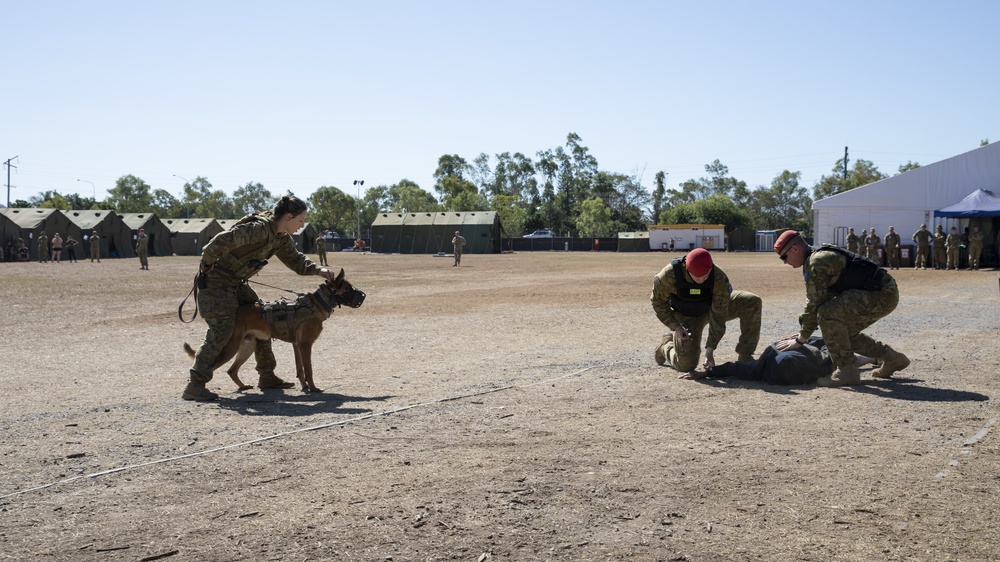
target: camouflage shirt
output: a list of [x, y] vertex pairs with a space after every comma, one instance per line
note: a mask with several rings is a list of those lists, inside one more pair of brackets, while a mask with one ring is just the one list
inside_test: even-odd
[[296, 249], [291, 235], [286, 233], [277, 233], [274, 216], [266, 212], [246, 216], [229, 229], [216, 235], [203, 249], [202, 260], [208, 266], [216, 266], [214, 271], [233, 278], [243, 280], [257, 274], [270, 257], [276, 256], [290, 269], [301, 275], [316, 275], [321, 268]]
[[942, 249], [945, 247], [947, 236], [942, 232], [936, 232], [933, 237], [933, 247]]
[[977, 232], [971, 232], [969, 235], [969, 241], [970, 245], [977, 246], [975, 245], [981, 246], [984, 241], [984, 233], [981, 231]]
[[148, 236], [144, 233], [137, 235], [136, 253], [140, 255], [147, 253], [148, 249]]
[[[721, 268], [713, 265], [714, 273], [714, 285], [712, 289], [712, 301], [709, 316], [709, 331], [705, 347], [715, 349], [725, 334], [729, 303], [732, 287], [727, 276]], [[676, 330], [681, 323], [676, 312], [670, 306], [670, 296], [676, 292], [676, 280], [672, 264], [669, 264], [654, 277], [650, 300], [658, 319], [671, 330]], [[685, 266], [681, 264], [684, 269], [684, 275], [688, 280], [693, 281]]]
[[926, 229], [922, 229], [917, 231], [913, 234], [912, 239], [915, 242], [920, 246], [925, 247], [929, 245], [933, 237], [932, 233]]
[[807, 300], [803, 313], [799, 316], [800, 328], [800, 339], [805, 342], [818, 327], [817, 310], [823, 304], [835, 298], [837, 294], [830, 289], [838, 280], [847, 263], [847, 258], [840, 254], [832, 251], [824, 251], [818, 252], [809, 250], [803, 266], [803, 274], [806, 286]]
[[946, 244], [948, 248], [957, 248], [961, 243], [961, 239], [960, 235], [956, 234], [949, 234], [946, 239]]
[[899, 247], [900, 243], [900, 238], [898, 233], [893, 233], [889, 234], [886, 234], [884, 238], [884, 247], [887, 249], [893, 249]]

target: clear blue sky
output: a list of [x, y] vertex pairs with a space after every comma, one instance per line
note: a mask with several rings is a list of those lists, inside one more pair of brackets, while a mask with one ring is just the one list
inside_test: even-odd
[[981, 139], [1000, 141], [1000, 47], [997, 42], [1000, 2], [760, 1], [543, 1], [354, 2], [258, 1], [1, 1], [0, 161], [18, 155], [10, 200], [26, 199], [45, 190], [92, 195], [91, 181], [101, 200], [118, 177], [132, 173], [154, 187], [180, 194], [185, 178], [203, 176], [228, 193], [252, 180], [276, 194], [290, 190], [303, 197], [325, 184], [356, 194], [352, 181], [364, 178], [366, 187], [409, 179], [433, 192], [432, 175], [441, 154], [457, 154], [470, 161], [480, 153], [521, 152], [533, 158], [537, 151], [563, 145], [568, 132], [578, 133], [604, 170], [626, 173], [644, 169], [643, 182], [650, 189], [656, 171], [667, 171], [669, 186], [706, 175], [703, 166], [718, 158], [751, 186], [767, 184], [783, 170], [801, 171], [807, 188], [830, 170], [848, 145], [852, 159], [865, 158], [890, 175], [909, 160], [927, 164], [977, 148]]

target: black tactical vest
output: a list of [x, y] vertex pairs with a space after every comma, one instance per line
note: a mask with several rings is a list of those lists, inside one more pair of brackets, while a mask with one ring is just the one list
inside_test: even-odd
[[886, 275], [885, 270], [866, 258], [833, 245], [824, 245], [814, 251], [832, 251], [840, 254], [847, 258], [847, 264], [834, 284], [829, 287], [830, 291], [839, 294], [852, 289], [871, 291], [880, 291], [883, 287], [883, 281]]
[[[715, 271], [714, 266], [704, 283], [698, 284], [688, 280], [684, 274], [686, 267], [686, 257], [674, 259], [671, 263], [676, 282], [676, 292], [670, 295], [669, 303], [674, 311], [684, 316], [697, 317], [708, 313], [711, 309], [712, 295], [714, 287]], [[681, 267], [683, 263], [685, 267]]]

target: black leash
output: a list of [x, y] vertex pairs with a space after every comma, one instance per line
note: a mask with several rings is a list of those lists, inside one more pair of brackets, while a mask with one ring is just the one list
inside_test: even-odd
[[[198, 302], [197, 302], [199, 283], [199, 277], [201, 274], [200, 272], [195, 275], [192, 288], [188, 295], [183, 299], [178, 308], [178, 315], [180, 320], [184, 323], [190, 323], [194, 321], [198, 314]], [[194, 296], [194, 301], [195, 307], [192, 316], [190, 320], [185, 320], [182, 313], [183, 306], [192, 295]]]
[[309, 293], [303, 293], [290, 290], [270, 285], [257, 281], [247, 280], [247, 282], [282, 291], [297, 295], [299, 297], [307, 295]]

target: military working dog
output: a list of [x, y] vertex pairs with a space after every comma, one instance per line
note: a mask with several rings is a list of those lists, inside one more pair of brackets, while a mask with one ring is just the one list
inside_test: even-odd
[[[212, 368], [217, 369], [233, 358], [233, 362], [227, 372], [241, 392], [253, 387], [242, 382], [238, 375], [239, 369], [255, 350], [257, 340], [274, 338], [292, 343], [296, 365], [296, 374], [304, 392], [323, 392], [314, 384], [311, 351], [322, 330], [324, 321], [330, 317], [335, 308], [344, 305], [354, 308], [360, 307], [365, 298], [365, 293], [354, 288], [345, 278], [342, 268], [334, 281], [327, 281], [314, 292], [300, 295], [295, 301], [275, 301], [242, 305], [237, 309], [233, 333]], [[193, 358], [196, 352], [188, 343], [183, 344], [185, 351]]]

